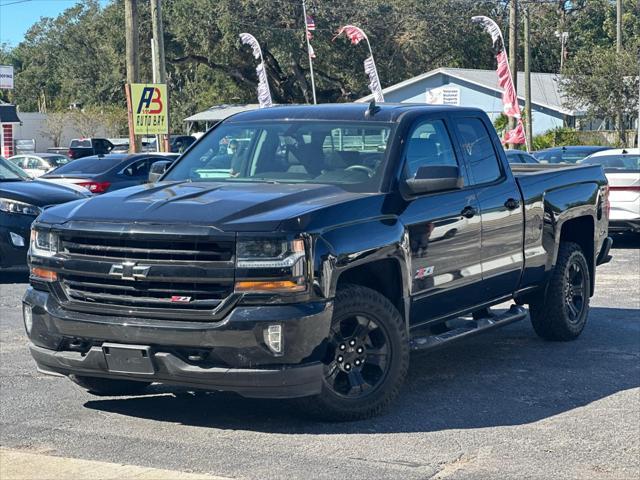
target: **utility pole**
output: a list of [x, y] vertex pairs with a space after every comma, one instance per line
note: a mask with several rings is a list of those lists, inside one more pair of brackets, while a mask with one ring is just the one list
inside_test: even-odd
[[[622, 0], [617, 0], [616, 17], [616, 26], [617, 30], [616, 43], [616, 51], [618, 54], [622, 53], [622, 24], [623, 8], [623, 4]], [[623, 147], [625, 142], [625, 133], [624, 128], [622, 111], [618, 110], [616, 117], [616, 125], [618, 129], [619, 135], [619, 140]]]
[[[518, 5], [517, 0], [510, 0], [509, 19], [509, 60], [513, 83], [517, 99], [517, 76], [518, 70], [517, 66], [518, 40], [518, 34], [517, 30], [518, 26]], [[509, 116], [508, 125], [509, 130], [516, 128], [516, 119]], [[511, 148], [515, 147], [512, 143], [510, 147]]]
[[[152, 39], [153, 72], [154, 82], [162, 84], [166, 84], [166, 73], [165, 58], [164, 43], [163, 26], [161, 4], [161, 0], [151, 0], [150, 4], [152, 20], [152, 30], [153, 34]], [[169, 137], [166, 135], [163, 142], [157, 142], [160, 147], [160, 151], [168, 151]], [[164, 99], [168, 116], [168, 99]], [[158, 140], [160, 139], [158, 135]]]
[[525, 134], [527, 141], [527, 147], [529, 150], [532, 143], [532, 123], [533, 119], [532, 115], [531, 98], [531, 77], [530, 62], [531, 58], [530, 43], [530, 28], [529, 7], [525, 6], [523, 11], [524, 19], [524, 69], [525, 91], [525, 115], [526, 119], [525, 126]]
[[133, 119], [132, 115], [133, 109], [131, 102], [130, 85], [139, 82], [139, 51], [138, 28], [137, 0], [125, 0], [125, 29], [126, 51], [126, 67], [127, 85], [125, 86], [127, 95], [127, 102], [129, 121], [129, 150], [132, 154], [140, 150], [140, 140], [133, 134]]

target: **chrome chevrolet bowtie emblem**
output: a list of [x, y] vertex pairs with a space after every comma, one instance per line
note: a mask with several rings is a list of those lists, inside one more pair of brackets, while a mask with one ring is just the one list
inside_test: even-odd
[[116, 264], [112, 265], [109, 274], [111, 275], [118, 276], [125, 280], [133, 280], [146, 278], [147, 275], [150, 269], [150, 266], [137, 265], [135, 262], [125, 262], [121, 264]]

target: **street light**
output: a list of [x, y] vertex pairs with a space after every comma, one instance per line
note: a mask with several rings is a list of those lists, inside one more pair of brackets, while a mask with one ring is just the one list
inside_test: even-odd
[[565, 54], [566, 45], [569, 34], [569, 32], [563, 31], [564, 32], [556, 31], [554, 32], [556, 37], [560, 38], [561, 42], [561, 48], [560, 67], [561, 72], [563, 69], [564, 64]]

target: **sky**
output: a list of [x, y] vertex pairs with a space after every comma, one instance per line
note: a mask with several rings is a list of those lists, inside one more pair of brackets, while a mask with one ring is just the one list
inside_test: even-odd
[[[22, 41], [27, 30], [42, 17], [55, 17], [66, 9], [80, 2], [82, 0], [0, 0], [0, 43], [7, 43], [14, 47]], [[111, 0], [100, 0], [101, 5], [107, 4]]]

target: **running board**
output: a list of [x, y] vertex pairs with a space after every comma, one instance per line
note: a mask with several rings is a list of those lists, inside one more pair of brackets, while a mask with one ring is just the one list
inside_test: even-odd
[[463, 320], [455, 322], [459, 325], [444, 333], [425, 336], [417, 336], [411, 339], [410, 346], [412, 350], [424, 350], [437, 348], [455, 340], [463, 338], [520, 320], [526, 318], [528, 311], [523, 306], [512, 305], [509, 310], [498, 315], [471, 320]]

